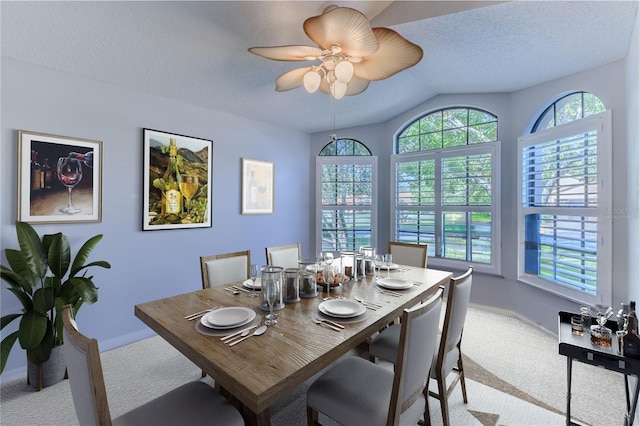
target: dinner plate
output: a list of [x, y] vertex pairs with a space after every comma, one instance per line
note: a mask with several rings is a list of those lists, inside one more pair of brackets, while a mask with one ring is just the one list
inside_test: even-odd
[[318, 307], [321, 313], [331, 316], [341, 318], [350, 318], [358, 316], [366, 312], [366, 307], [363, 305], [355, 301], [346, 299], [332, 299], [334, 300], [323, 301]]
[[257, 277], [255, 283], [255, 287], [254, 287], [251, 279], [249, 279], [243, 282], [243, 287], [250, 289], [260, 290], [261, 288], [261, 278]]
[[221, 308], [208, 313], [201, 318], [201, 324], [207, 327], [217, 329], [228, 329], [238, 327], [252, 321], [256, 316], [256, 312], [251, 309], [243, 307], [229, 307], [225, 308]]
[[406, 289], [412, 287], [413, 283], [409, 281], [403, 279], [397, 278], [380, 278], [377, 280], [377, 284], [384, 288], [393, 289]]

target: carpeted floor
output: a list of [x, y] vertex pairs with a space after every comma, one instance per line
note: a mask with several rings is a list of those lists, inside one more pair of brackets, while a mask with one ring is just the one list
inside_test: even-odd
[[[449, 400], [452, 425], [563, 425], [566, 400], [566, 358], [559, 355], [556, 338], [516, 318], [471, 306], [466, 323], [463, 346], [469, 403], [464, 405], [459, 387], [454, 390]], [[115, 417], [183, 383], [200, 378], [200, 370], [158, 336], [123, 347], [101, 353], [111, 413]], [[1, 384], [0, 424], [8, 426], [29, 425], [77, 425], [68, 380], [36, 393], [22, 381]], [[572, 411], [575, 422], [596, 426], [601, 425], [622, 424], [624, 408], [624, 383], [621, 375], [593, 367], [574, 363]], [[295, 426], [305, 424], [305, 384], [272, 407], [272, 425], [277, 426]], [[435, 399], [429, 398], [432, 425], [442, 424], [439, 405]], [[321, 415], [321, 422], [328, 426], [336, 424]], [[600, 395], [606, 395], [606, 404], [597, 404]]]

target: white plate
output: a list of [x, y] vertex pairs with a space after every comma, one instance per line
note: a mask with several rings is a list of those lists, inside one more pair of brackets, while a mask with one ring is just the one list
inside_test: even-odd
[[255, 283], [255, 287], [254, 287], [251, 279], [249, 279], [243, 282], [243, 287], [250, 289], [260, 290], [261, 288], [261, 278], [257, 277]]
[[321, 312], [327, 315], [340, 318], [349, 318], [358, 316], [366, 312], [366, 307], [363, 305], [355, 301], [346, 299], [332, 299], [334, 300], [323, 301], [318, 307]]
[[252, 321], [256, 316], [256, 312], [251, 309], [243, 307], [229, 307], [225, 308], [221, 308], [204, 315], [201, 319], [201, 323], [207, 327], [217, 329], [226, 329], [238, 327]]
[[377, 284], [384, 288], [393, 289], [405, 289], [409, 288], [413, 286], [412, 282], [397, 278], [380, 278], [377, 280]]

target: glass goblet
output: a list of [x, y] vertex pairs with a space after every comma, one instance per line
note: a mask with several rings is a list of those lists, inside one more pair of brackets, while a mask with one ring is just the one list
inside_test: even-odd
[[261, 290], [266, 291], [267, 301], [269, 306], [270, 312], [266, 317], [267, 318], [265, 322], [266, 325], [273, 325], [277, 323], [276, 317], [273, 312], [273, 308], [276, 300], [278, 296], [278, 292], [279, 282], [274, 279], [269, 279], [262, 283], [263, 289]]
[[374, 264], [377, 271], [378, 272], [374, 274], [374, 278], [379, 278], [380, 276], [380, 269], [382, 266], [384, 262], [384, 256], [381, 254], [376, 254], [374, 258]]
[[59, 209], [60, 212], [71, 215], [74, 214], [79, 213], [81, 210], [73, 206], [72, 201], [72, 189], [82, 180], [82, 167], [80, 162], [77, 158], [61, 157], [57, 160], [56, 173], [59, 180], [62, 184], [68, 188], [68, 205]]
[[252, 282], [252, 292], [250, 293], [250, 297], [257, 297], [258, 295], [255, 290], [256, 290], [255, 284], [257, 277], [259, 273], [259, 269], [257, 264], [251, 264], [250, 271], [250, 275]]
[[322, 300], [330, 300], [334, 298], [330, 296], [330, 291], [331, 285], [334, 281], [335, 277], [335, 273], [333, 268], [332, 267], [327, 265], [324, 269], [323, 268], [322, 275], [323, 281], [326, 286], [327, 292], [327, 296]]
[[384, 263], [387, 269], [387, 277], [391, 276], [390, 275], [390, 271], [391, 267], [393, 264], [392, 258], [392, 254], [388, 253], [390, 254], [386, 254], [384, 259]]

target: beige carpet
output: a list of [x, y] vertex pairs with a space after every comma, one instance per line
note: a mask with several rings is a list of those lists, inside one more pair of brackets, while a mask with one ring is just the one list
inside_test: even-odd
[[[566, 391], [566, 358], [559, 355], [556, 338], [516, 318], [472, 307], [469, 311], [463, 342], [466, 363], [469, 404], [463, 404], [460, 389], [456, 389], [450, 397], [451, 425], [563, 425]], [[102, 353], [102, 359], [111, 413], [115, 417], [189, 380], [198, 380], [201, 371], [158, 336]], [[19, 425], [77, 425], [68, 380], [36, 393], [22, 381], [1, 384], [0, 390], [0, 424], [8, 426]], [[622, 424], [624, 407], [624, 383], [621, 375], [575, 362], [574, 367], [574, 392], [572, 407], [573, 419], [581, 424], [600, 425]], [[305, 425], [305, 384], [272, 407], [272, 425], [277, 426]], [[429, 398], [433, 425], [442, 424], [440, 410], [436, 400]], [[606, 404], [597, 404], [599, 395], [606, 395]], [[335, 425], [330, 419], [321, 417], [321, 421], [328, 426]]]

